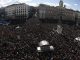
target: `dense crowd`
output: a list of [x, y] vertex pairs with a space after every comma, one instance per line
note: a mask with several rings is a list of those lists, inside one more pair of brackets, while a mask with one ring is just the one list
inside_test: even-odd
[[[37, 47], [39, 42], [43, 40], [45, 40], [49, 41], [51, 45], [53, 45], [55, 49], [54, 50], [53, 59], [56, 60], [80, 60], [80, 46], [76, 43], [78, 42], [74, 42], [74, 38], [78, 37], [79, 35], [80, 37], [80, 29], [73, 26], [66, 25], [62, 25], [63, 29], [62, 34], [59, 34], [53, 30], [53, 28], [56, 29], [56, 24], [44, 24], [40, 23], [36, 24], [24, 23], [26, 24], [18, 25], [14, 25], [4, 26], [0, 26], [0, 60], [39, 60], [38, 52], [36, 51], [36, 47]], [[45, 60], [45, 58], [42, 59]]]

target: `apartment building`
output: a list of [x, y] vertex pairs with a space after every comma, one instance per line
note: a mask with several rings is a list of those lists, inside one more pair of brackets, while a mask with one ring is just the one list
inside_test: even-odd
[[[67, 9], [64, 5], [63, 7], [63, 2], [64, 1], [60, 0], [59, 5], [60, 6], [56, 6], [56, 7], [43, 4], [41, 4], [37, 7], [38, 13], [38, 18], [41, 19], [46, 19], [55, 20], [59, 20], [60, 19], [66, 21], [75, 21], [75, 11], [71, 9]], [[48, 21], [49, 21], [50, 20], [48, 20]]]
[[3, 7], [1, 8], [0, 9], [0, 18], [5, 18], [5, 8]]
[[15, 17], [14, 12], [15, 14], [15, 5], [12, 5], [5, 7], [6, 17], [9, 18]]
[[78, 12], [78, 17], [80, 20], [80, 12]]
[[21, 4], [13, 4], [9, 6], [8, 6], [5, 8], [6, 16], [13, 19], [14, 18], [16, 18], [16, 16], [22, 16], [22, 15], [26, 17], [27, 18], [28, 17], [28, 13], [29, 7], [28, 5], [24, 3], [19, 3]]
[[80, 26], [80, 12], [78, 11], [77, 10], [78, 17], [78, 21], [77, 24], [78, 22]]
[[17, 4], [15, 8], [15, 14], [18, 15], [24, 15], [28, 16], [29, 6], [23, 3], [24, 4]]

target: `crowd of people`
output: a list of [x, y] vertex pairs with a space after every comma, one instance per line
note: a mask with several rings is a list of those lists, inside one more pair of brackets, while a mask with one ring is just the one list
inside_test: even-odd
[[[39, 60], [38, 52], [36, 51], [36, 47], [37, 47], [39, 42], [43, 40], [46, 40], [50, 42], [50, 44], [54, 46], [54, 50], [53, 57], [54, 60], [80, 60], [80, 46], [76, 43], [78, 42], [74, 42], [74, 39], [79, 36], [80, 36], [80, 29], [73, 26], [66, 25], [62, 25], [63, 28], [62, 33], [63, 34], [59, 34], [52, 29], [54, 28], [55, 30], [57, 25], [55, 24], [46, 24], [42, 23], [44, 24], [40, 23], [36, 24], [25, 23], [25, 24], [16, 25], [0, 26], [0, 60]], [[42, 59], [45, 60], [45, 58]]]

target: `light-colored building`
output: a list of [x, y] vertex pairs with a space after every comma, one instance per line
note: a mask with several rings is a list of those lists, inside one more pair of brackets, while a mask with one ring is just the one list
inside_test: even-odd
[[43, 4], [40, 4], [38, 7], [38, 13], [39, 17], [38, 15], [39, 19], [49, 19], [53, 20], [51, 19], [55, 20], [59, 20], [60, 18], [60, 16], [62, 16], [62, 20], [66, 21], [70, 20], [68, 21], [75, 21], [75, 11], [71, 9], [66, 9], [63, 4], [63, 2], [64, 1], [60, 0], [59, 4], [60, 5], [56, 7]]
[[78, 17], [80, 20], [80, 12], [78, 12]]
[[28, 17], [28, 14], [29, 6], [24, 3], [19, 3], [21, 4], [15, 4], [8, 6], [5, 8], [6, 16], [10, 18], [15, 18], [15, 16], [19, 16], [24, 15], [26, 17]]
[[53, 19], [59, 19], [60, 14], [61, 15], [63, 20], [68, 20], [69, 19], [74, 20], [75, 16], [75, 12], [73, 10], [64, 8], [56, 7], [52, 6], [48, 6], [44, 5], [43, 7], [43, 5], [39, 5], [38, 10], [39, 14], [39, 18], [43, 18], [41, 19], [45, 18], [50, 19], [48, 18]]
[[7, 18], [11, 18], [14, 17], [15, 9], [15, 5], [12, 5], [5, 7], [6, 16]]
[[15, 8], [15, 14], [18, 15], [24, 15], [28, 16], [29, 6], [23, 3], [24, 4], [17, 4]]
[[5, 18], [5, 8], [3, 7], [1, 8], [0, 9], [0, 18]]
[[78, 18], [77, 16], [78, 19], [77, 22], [80, 26], [80, 11], [77, 11]]

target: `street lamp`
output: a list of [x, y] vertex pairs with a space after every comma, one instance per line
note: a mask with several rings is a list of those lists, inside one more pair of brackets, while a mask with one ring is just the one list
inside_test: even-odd
[[44, 60], [45, 59], [49, 60], [53, 59], [53, 55], [54, 47], [51, 45], [50, 45], [48, 41], [44, 40], [39, 42], [39, 46], [37, 47], [37, 51], [39, 54], [39, 56], [40, 60]]

